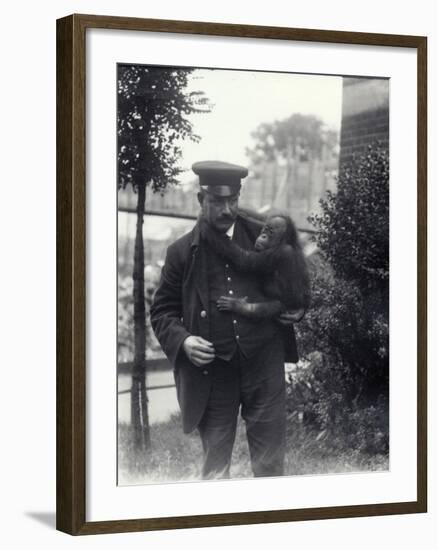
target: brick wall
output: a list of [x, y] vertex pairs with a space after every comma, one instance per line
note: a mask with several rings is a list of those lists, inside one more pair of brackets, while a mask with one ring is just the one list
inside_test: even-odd
[[340, 166], [352, 158], [353, 153], [361, 153], [365, 151], [367, 145], [377, 140], [388, 147], [389, 143], [389, 79], [365, 78], [350, 78], [344, 77], [340, 147]]

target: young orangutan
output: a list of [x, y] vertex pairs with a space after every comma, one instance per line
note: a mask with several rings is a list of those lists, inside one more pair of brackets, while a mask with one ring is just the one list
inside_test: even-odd
[[290, 217], [284, 214], [275, 214], [267, 218], [255, 243], [253, 251], [243, 249], [225, 235], [214, 230], [206, 222], [201, 220], [201, 234], [215, 251], [226, 260], [232, 263], [237, 270], [259, 273], [264, 276], [264, 291], [271, 301], [252, 303], [248, 302], [247, 298], [235, 298], [224, 296], [220, 297], [217, 303], [218, 310], [231, 311], [250, 318], [258, 318], [275, 317], [286, 311], [295, 311], [297, 316], [296, 320], [300, 319], [309, 305], [310, 299], [310, 287], [307, 267], [295, 226]]

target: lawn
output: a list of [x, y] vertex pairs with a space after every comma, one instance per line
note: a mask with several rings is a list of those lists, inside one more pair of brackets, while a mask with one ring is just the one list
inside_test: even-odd
[[[152, 450], [148, 453], [138, 454], [133, 450], [130, 425], [123, 423], [119, 424], [119, 450], [118, 454], [119, 464], [119, 484], [126, 485], [182, 481], [194, 481], [199, 479], [202, 456], [202, 450], [199, 436], [196, 431], [188, 435], [183, 433], [179, 415], [174, 415], [168, 422], [151, 425]], [[370, 455], [355, 449], [341, 448], [338, 441], [335, 449], [330, 442], [331, 438], [322, 436], [311, 428], [296, 421], [290, 423], [288, 431], [285, 471], [287, 476], [342, 473], [387, 470], [389, 466], [389, 457], [387, 453]], [[243, 421], [239, 421], [232, 461], [231, 478], [245, 478], [252, 477], [244, 425]]]

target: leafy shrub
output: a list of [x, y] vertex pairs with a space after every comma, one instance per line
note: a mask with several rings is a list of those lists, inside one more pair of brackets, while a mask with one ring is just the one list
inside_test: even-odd
[[318, 230], [316, 241], [324, 257], [331, 266], [337, 278], [354, 281], [364, 292], [374, 289], [387, 288], [389, 273], [389, 160], [387, 150], [377, 145], [368, 147], [367, 153], [359, 157], [355, 157], [348, 165], [342, 167], [338, 180], [337, 193], [328, 191], [326, 199], [321, 202], [322, 214], [310, 216], [309, 220]]
[[321, 202], [322, 212], [309, 218], [317, 230], [315, 238], [319, 250], [309, 259], [312, 284], [312, 305], [297, 329], [303, 363], [290, 381], [290, 407], [294, 409], [298, 384], [307, 388], [307, 395], [302, 404], [304, 418], [320, 430], [347, 441], [352, 445], [381, 452], [387, 447], [388, 424], [387, 420], [389, 369], [389, 166], [387, 151], [376, 145], [368, 148], [366, 154], [355, 158], [339, 173], [337, 193], [327, 193], [327, 198]]

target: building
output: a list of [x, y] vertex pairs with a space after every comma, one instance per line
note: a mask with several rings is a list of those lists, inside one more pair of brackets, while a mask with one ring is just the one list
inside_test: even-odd
[[364, 153], [368, 145], [378, 141], [385, 147], [389, 147], [389, 79], [381, 78], [355, 78], [343, 77], [343, 91], [340, 148], [340, 167], [351, 159], [353, 155]]

